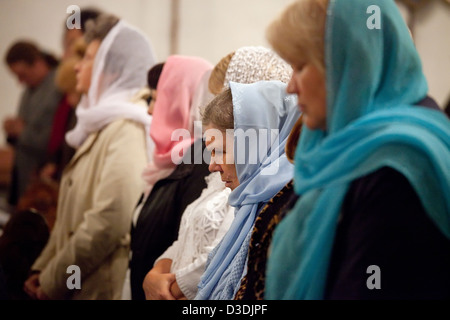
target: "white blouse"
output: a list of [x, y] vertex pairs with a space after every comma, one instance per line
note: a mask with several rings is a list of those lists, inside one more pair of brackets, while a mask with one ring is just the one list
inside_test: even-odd
[[207, 258], [210, 251], [218, 244], [229, 228], [234, 218], [234, 208], [228, 205], [228, 197], [231, 191], [229, 188], [225, 188], [224, 184], [221, 180], [220, 173], [216, 172], [206, 177], [207, 186], [202, 192], [199, 198], [190, 204], [185, 210], [182, 216], [177, 240], [155, 261], [155, 265], [161, 259], [172, 259], [171, 272], [175, 274], [177, 283], [183, 293], [187, 299], [194, 299], [197, 292], [197, 286], [204, 271]]

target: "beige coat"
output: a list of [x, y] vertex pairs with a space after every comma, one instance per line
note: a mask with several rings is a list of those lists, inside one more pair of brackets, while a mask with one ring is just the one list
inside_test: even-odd
[[[130, 231], [132, 213], [143, 190], [142, 171], [147, 162], [144, 126], [129, 120], [118, 120], [111, 123], [99, 132], [91, 134], [77, 151], [73, 158], [64, 171], [61, 182], [56, 223], [46, 247], [31, 269], [41, 271], [39, 279], [43, 290], [51, 299], [120, 299], [123, 284], [128, 262]], [[67, 279], [72, 276], [72, 272], [68, 273], [67, 268], [72, 265], [77, 265], [81, 272], [81, 289], [68, 289]], [[72, 277], [69, 283], [75, 283]]]

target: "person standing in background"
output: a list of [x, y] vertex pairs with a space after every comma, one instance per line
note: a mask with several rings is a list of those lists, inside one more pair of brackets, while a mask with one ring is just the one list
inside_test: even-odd
[[11, 71], [26, 88], [22, 95], [17, 116], [4, 119], [3, 128], [7, 137], [7, 142], [13, 146], [15, 155], [11, 176], [8, 199], [10, 205], [15, 206], [28, 185], [39, 166], [45, 161], [54, 114], [63, 95], [57, 88], [54, 81], [55, 71], [58, 61], [52, 56], [43, 52], [34, 43], [26, 41], [18, 41], [9, 48], [5, 57], [5, 61]]

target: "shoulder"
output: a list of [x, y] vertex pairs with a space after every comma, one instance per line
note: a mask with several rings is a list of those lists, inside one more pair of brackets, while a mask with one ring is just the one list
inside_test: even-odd
[[121, 119], [110, 123], [100, 130], [97, 134], [93, 144], [95, 147], [95, 152], [104, 155], [109, 155], [114, 154], [122, 159], [130, 158], [136, 158], [139, 154], [139, 158], [135, 159], [137, 162], [141, 155], [145, 156], [146, 151], [145, 131], [144, 126], [131, 120]]
[[405, 176], [393, 168], [388, 167], [384, 167], [357, 179], [352, 182], [347, 193], [343, 204], [348, 208], [360, 205], [364, 202], [370, 202], [382, 200], [400, 200], [405, 199], [418, 198], [417, 194]]
[[378, 233], [388, 229], [395, 233], [395, 227], [406, 227], [406, 224], [412, 228], [420, 227], [420, 223], [426, 221], [430, 220], [427, 215], [416, 192], [405, 176], [396, 170], [388, 167], [384, 167], [379, 170], [357, 179], [352, 182], [342, 204], [340, 219], [339, 218], [341, 228], [353, 230], [352, 234], [367, 238], [372, 233], [375, 240]]
[[143, 125], [139, 123], [132, 120], [126, 119], [120, 119], [112, 122], [107, 125], [99, 132], [101, 136], [108, 140], [112, 139], [115, 140], [124, 140], [140, 138], [145, 139], [145, 129]]
[[113, 121], [104, 127], [104, 131], [128, 130], [137, 130], [141, 131], [144, 130], [144, 126], [141, 124], [135, 121], [128, 119], [120, 119]]
[[[400, 298], [431, 296], [435, 295], [448, 294], [450, 279], [448, 274], [450, 241], [442, 234], [423, 207], [417, 194], [405, 176], [392, 168], [385, 167], [352, 181], [343, 203], [334, 242], [327, 283], [327, 297], [333, 299]], [[372, 265], [380, 266], [383, 274], [383, 290], [367, 290], [367, 268]], [[416, 287], [410, 286], [413, 281]]]

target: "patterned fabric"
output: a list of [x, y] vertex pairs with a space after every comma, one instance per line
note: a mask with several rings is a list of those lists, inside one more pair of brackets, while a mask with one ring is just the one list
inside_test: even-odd
[[224, 87], [229, 88], [229, 81], [241, 83], [252, 83], [263, 80], [279, 80], [285, 83], [289, 82], [292, 72], [292, 68], [273, 51], [270, 49], [260, 46], [247, 46], [237, 50], [230, 61], [225, 76]]
[[298, 198], [293, 189], [293, 179], [287, 185], [264, 206], [256, 220], [249, 246], [249, 251], [247, 267], [247, 275], [242, 279], [240, 288], [235, 296], [235, 300], [263, 300], [265, 289], [265, 277], [266, 263], [269, 249], [271, 242], [274, 229], [285, 216], [295, 203]]

